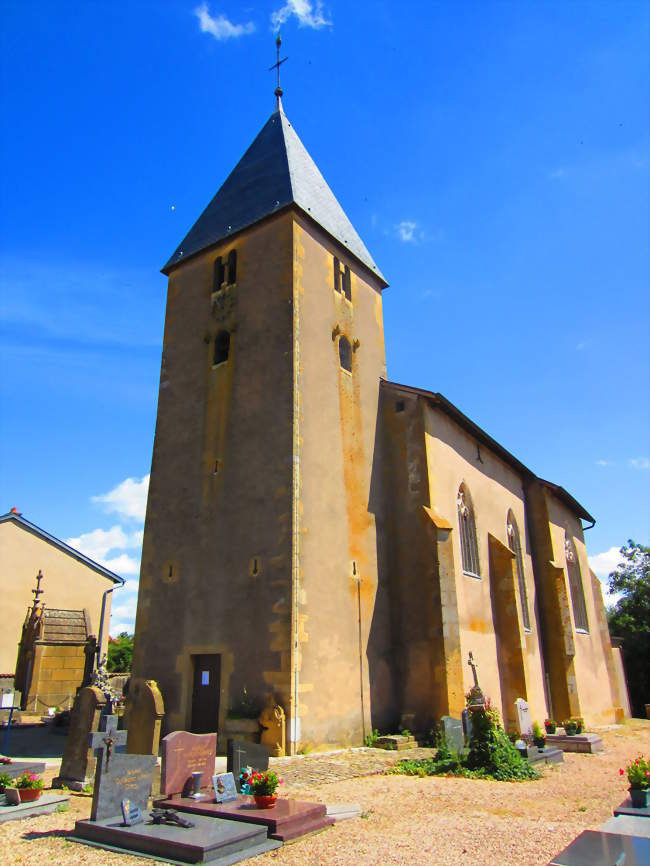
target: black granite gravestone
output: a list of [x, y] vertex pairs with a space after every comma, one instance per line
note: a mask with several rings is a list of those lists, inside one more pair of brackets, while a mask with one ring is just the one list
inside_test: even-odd
[[268, 769], [269, 765], [269, 751], [266, 746], [242, 741], [238, 741], [230, 739], [227, 744], [227, 772], [232, 772], [234, 777], [238, 792], [240, 790], [239, 775], [244, 767], [249, 766], [258, 771], [264, 771]]
[[152, 755], [131, 755], [123, 753], [119, 753], [111, 755], [108, 765], [103, 755], [98, 759], [96, 771], [91, 812], [92, 822], [121, 816], [121, 803], [123, 799], [128, 799], [142, 810], [146, 808], [151, 791], [156, 758]]
[[459, 754], [463, 752], [465, 745], [465, 741], [463, 727], [463, 723], [461, 719], [456, 719], [450, 716], [442, 716], [440, 723], [443, 736], [449, 749]]
[[650, 839], [588, 830], [582, 833], [566, 848], [550, 860], [549, 866], [647, 866], [650, 862]]

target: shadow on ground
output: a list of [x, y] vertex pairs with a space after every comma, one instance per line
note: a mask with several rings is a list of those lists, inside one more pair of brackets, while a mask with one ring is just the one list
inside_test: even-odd
[[[53, 733], [62, 729], [55, 729], [49, 725], [28, 726], [12, 726], [10, 730], [6, 750], [7, 755], [14, 758], [30, 757], [39, 758], [62, 758], [65, 746], [67, 729], [63, 729], [64, 733]], [[0, 734], [0, 747], [4, 754], [6, 730], [2, 730]]]

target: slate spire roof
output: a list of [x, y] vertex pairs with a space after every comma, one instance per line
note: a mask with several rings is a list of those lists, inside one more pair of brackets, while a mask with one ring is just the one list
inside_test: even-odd
[[184, 260], [292, 204], [297, 206], [323, 228], [386, 285], [386, 281], [284, 113], [280, 104], [162, 270], [166, 274]]

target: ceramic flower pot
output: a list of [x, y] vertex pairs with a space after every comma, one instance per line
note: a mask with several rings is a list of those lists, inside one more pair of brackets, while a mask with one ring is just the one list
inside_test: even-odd
[[31, 802], [39, 799], [42, 793], [42, 789], [34, 788], [19, 788], [19, 794], [21, 802]]
[[648, 805], [648, 798], [649, 790], [647, 789], [630, 788], [629, 790], [632, 807], [637, 808], [646, 808]]
[[254, 798], [257, 808], [264, 809], [273, 808], [276, 804], [278, 798], [276, 794], [272, 795], [254, 795]]

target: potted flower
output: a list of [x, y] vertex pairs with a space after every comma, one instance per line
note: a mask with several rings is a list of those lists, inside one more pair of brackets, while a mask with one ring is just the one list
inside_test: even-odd
[[576, 735], [577, 731], [577, 722], [573, 719], [566, 719], [562, 724], [563, 727], [567, 736], [572, 736]]
[[532, 733], [533, 742], [537, 747], [539, 751], [543, 751], [545, 747], [546, 743], [546, 734], [542, 730], [538, 723], [534, 722], [533, 724]]
[[576, 724], [576, 734], [581, 734], [584, 729], [584, 719], [581, 717], [573, 717], [573, 720]]
[[620, 769], [618, 774], [622, 775], [626, 774], [630, 785], [629, 790], [632, 806], [636, 808], [644, 808], [648, 806], [648, 796], [650, 788], [650, 761], [644, 759], [640, 754], [636, 759], [627, 766], [625, 770]]
[[544, 723], [545, 729], [547, 734], [553, 735], [556, 733], [557, 725], [556, 721], [552, 719], [545, 719]]
[[8, 773], [0, 772], [0, 794], [4, 793], [6, 787], [12, 787], [13, 780]]
[[43, 781], [38, 775], [27, 773], [20, 776], [16, 782], [15, 787], [18, 789], [21, 802], [30, 802], [36, 800], [41, 797], [43, 786]]
[[254, 797], [257, 808], [271, 808], [275, 806], [277, 799], [277, 786], [283, 782], [272, 769], [262, 772], [254, 771], [249, 780], [249, 788]]

